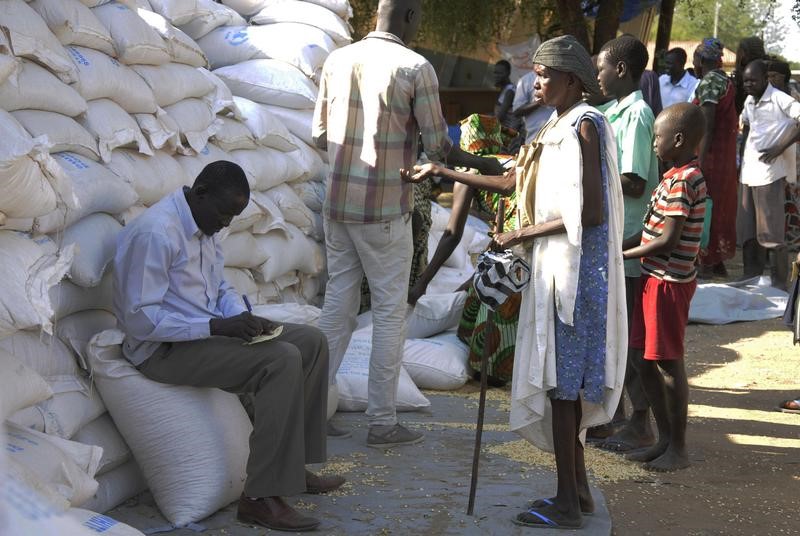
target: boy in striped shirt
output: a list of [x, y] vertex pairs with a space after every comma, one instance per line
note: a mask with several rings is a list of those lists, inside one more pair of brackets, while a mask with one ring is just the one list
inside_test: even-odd
[[689, 463], [685, 440], [688, 404], [688, 382], [683, 361], [685, 327], [688, 322], [689, 305], [696, 288], [696, 259], [698, 255], [706, 208], [706, 185], [696, 157], [698, 145], [703, 136], [704, 120], [699, 108], [687, 103], [678, 103], [664, 110], [657, 118], [654, 128], [654, 147], [658, 158], [671, 165], [651, 197], [640, 239], [627, 239], [623, 245], [625, 259], [641, 258], [642, 281], [641, 290], [634, 307], [629, 347], [655, 418], [659, 435], [657, 443], [650, 448], [630, 454], [627, 459], [646, 462], [645, 468], [657, 471], [671, 471], [687, 467]]

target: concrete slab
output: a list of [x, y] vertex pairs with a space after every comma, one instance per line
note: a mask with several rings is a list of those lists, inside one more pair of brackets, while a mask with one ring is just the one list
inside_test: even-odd
[[[337, 414], [337, 421], [353, 430], [352, 438], [329, 441], [329, 463], [322, 471], [327, 472], [342, 472], [349, 481], [341, 490], [327, 496], [304, 496], [292, 498], [293, 504], [308, 514], [324, 520], [316, 534], [343, 536], [380, 535], [481, 535], [564, 534], [563, 530], [539, 530], [515, 526], [511, 520], [531, 498], [551, 497], [556, 489], [555, 474], [550, 470], [526, 465], [501, 456], [483, 454], [481, 461], [475, 516], [466, 516], [477, 405], [476, 401], [455, 396], [433, 395], [431, 412], [401, 414], [401, 422], [426, 433], [425, 442], [419, 445], [382, 451], [366, 447], [366, 418], [361, 414]], [[111, 511], [110, 516], [145, 531], [166, 525], [149, 494], [145, 494]], [[246, 526], [235, 521], [236, 504], [229, 506], [201, 523], [207, 529], [204, 534], [218, 536], [252, 536], [265, 533], [265, 529]], [[486, 423], [483, 444], [487, 446], [518, 440], [518, 436], [507, 431], [508, 416], [496, 400], [487, 403]], [[586, 518], [581, 534], [607, 536], [611, 534], [611, 522], [604, 498], [596, 488], [593, 492], [596, 504], [596, 514]], [[166, 533], [175, 536], [188, 536], [194, 533], [186, 528]]]

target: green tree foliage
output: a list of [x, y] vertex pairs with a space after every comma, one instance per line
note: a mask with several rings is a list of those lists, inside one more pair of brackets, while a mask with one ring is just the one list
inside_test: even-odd
[[[729, 48], [735, 50], [741, 38], [755, 35], [764, 38], [767, 46], [779, 52], [781, 21], [776, 20], [772, 15], [775, 0], [721, 0], [718, 22], [718, 38]], [[671, 37], [672, 41], [699, 41], [705, 37], [711, 36], [713, 32], [715, 4], [715, 0], [678, 0], [675, 9]]]
[[[528, 24], [535, 30], [542, 27], [543, 21], [552, 17], [553, 9], [551, 1], [509, 0], [423, 0], [423, 20], [417, 41], [429, 43], [440, 50], [458, 54], [470, 52], [487, 46], [501, 38], [517, 18], [522, 18], [523, 23]], [[378, 0], [351, 0], [354, 16], [351, 22], [354, 28], [356, 38], [362, 37], [374, 28]]]

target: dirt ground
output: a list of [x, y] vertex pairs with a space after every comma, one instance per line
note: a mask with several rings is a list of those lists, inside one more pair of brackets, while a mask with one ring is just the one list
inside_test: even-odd
[[[780, 413], [775, 408], [781, 401], [800, 396], [800, 346], [792, 347], [792, 336], [779, 319], [765, 321], [738, 323], [720, 326], [694, 324], [688, 327], [686, 335], [686, 363], [690, 386], [690, 402], [687, 435], [692, 466], [682, 471], [668, 474], [648, 473], [649, 477], [607, 481], [595, 478], [593, 483], [604, 492], [610, 510], [614, 535], [767, 535], [800, 534], [800, 415]], [[730, 279], [741, 277], [742, 268], [740, 255], [726, 263]], [[450, 196], [444, 192], [437, 201], [449, 207]]]
[[779, 401], [800, 395], [800, 347], [792, 347], [790, 334], [778, 319], [768, 321], [741, 323], [722, 326], [692, 325], [688, 327], [686, 364], [690, 379], [690, 396], [688, 437], [692, 467], [669, 475], [652, 473], [652, 478], [597, 484], [603, 491], [609, 504], [615, 535], [685, 534], [690, 535], [762, 535], [800, 534], [800, 514], [798, 496], [800, 485], [800, 415], [785, 414], [774, 410]]

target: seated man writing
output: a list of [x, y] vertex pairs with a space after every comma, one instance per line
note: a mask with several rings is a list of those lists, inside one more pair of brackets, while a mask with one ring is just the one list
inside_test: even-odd
[[328, 356], [326, 337], [314, 327], [284, 323], [281, 334], [271, 340], [251, 345], [244, 344], [259, 335], [271, 333], [278, 325], [250, 313], [243, 300], [224, 279], [222, 248], [216, 234], [249, 204], [249, 187], [243, 170], [233, 162], [217, 161], [204, 168], [191, 188], [183, 187], [151, 207], [119, 234], [114, 265], [114, 308], [124, 334], [123, 354], [144, 376], [162, 383], [213, 388], [254, 395], [255, 416], [244, 493], [238, 503], [238, 519], [278, 530], [302, 531], [315, 529], [320, 521], [300, 514], [281, 498], [300, 493], [323, 493], [338, 488], [345, 480], [341, 477], [320, 477], [304, 469], [306, 464], [326, 461], [326, 420]]

